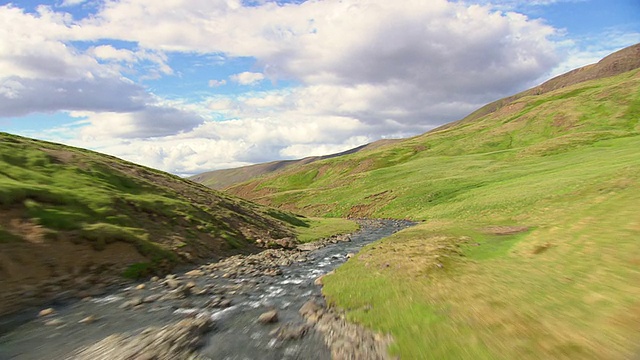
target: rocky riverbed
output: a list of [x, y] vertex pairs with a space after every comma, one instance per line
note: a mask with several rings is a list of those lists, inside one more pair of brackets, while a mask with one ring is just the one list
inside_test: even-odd
[[269, 249], [258, 254], [234, 256], [219, 262], [207, 264], [183, 273], [170, 275], [123, 287], [106, 295], [86, 298], [82, 301], [44, 309], [0, 337], [0, 359], [166, 359], [384, 359], [387, 339], [346, 322], [339, 312], [325, 308], [319, 278], [344, 262], [364, 245], [411, 225], [408, 221], [367, 220], [361, 222], [361, 231], [350, 236], [337, 236], [316, 243], [293, 246], [289, 249]]

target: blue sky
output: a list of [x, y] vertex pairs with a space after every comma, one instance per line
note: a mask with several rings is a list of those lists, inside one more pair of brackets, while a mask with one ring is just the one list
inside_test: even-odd
[[483, 1], [407, 0], [399, 3], [386, 0], [247, 1], [235, 0], [175, 0], [168, 2], [149, 0], [58, 0], [50, 1], [14, 1], [0, 6], [0, 130], [12, 133], [89, 148], [181, 175], [266, 161], [333, 153], [379, 139], [411, 136], [462, 117], [486, 103], [538, 84], [553, 76], [596, 61], [610, 53], [640, 41], [640, 3], [636, 0], [581, 0]]

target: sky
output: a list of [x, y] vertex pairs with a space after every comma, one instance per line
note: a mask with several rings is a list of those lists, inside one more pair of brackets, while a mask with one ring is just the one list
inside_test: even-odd
[[0, 3], [0, 131], [91, 149], [182, 176], [263, 162], [340, 152], [379, 139], [415, 136], [448, 122], [458, 120], [488, 102], [525, 90], [561, 73], [594, 62], [615, 51], [640, 42], [640, 0], [468, 0], [307, 0], [26, 0]]

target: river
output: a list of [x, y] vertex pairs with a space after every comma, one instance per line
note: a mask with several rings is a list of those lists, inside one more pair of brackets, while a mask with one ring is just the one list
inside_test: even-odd
[[[138, 287], [134, 285], [120, 289], [106, 296], [55, 306], [55, 314], [44, 317], [32, 317], [0, 336], [0, 359], [28, 360], [33, 359], [68, 359], [76, 349], [93, 344], [114, 333], [137, 333], [150, 326], [163, 326], [188, 316], [210, 316], [216, 323], [212, 331], [206, 334], [200, 354], [211, 359], [241, 360], [250, 359], [330, 359], [330, 353], [321, 335], [312, 328], [307, 328], [298, 311], [305, 302], [312, 299], [322, 302], [321, 288], [313, 281], [344, 263], [349, 253], [355, 253], [364, 245], [383, 238], [412, 225], [409, 221], [386, 220], [361, 221], [361, 230], [350, 236], [351, 241], [342, 241], [308, 252], [297, 251], [290, 256], [294, 263], [287, 266], [279, 266], [276, 274], [229, 275], [228, 270], [216, 269], [204, 276], [176, 275], [174, 279], [180, 284], [188, 284], [185, 296], [171, 296], [184, 287], [172, 290], [167, 287], [167, 279], [149, 281]], [[278, 321], [264, 324], [256, 320], [260, 315], [271, 310], [277, 310]], [[283, 339], [276, 334], [279, 329], [297, 329], [297, 334]]]

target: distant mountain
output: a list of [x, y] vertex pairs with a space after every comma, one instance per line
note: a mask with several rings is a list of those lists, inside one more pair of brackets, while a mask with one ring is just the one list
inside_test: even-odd
[[278, 212], [216, 191], [196, 183], [163, 172], [140, 166], [112, 157], [81, 149], [0, 133], [0, 289], [0, 314], [15, 310], [27, 303], [38, 303], [59, 295], [59, 289], [71, 290], [78, 285], [85, 286], [74, 279], [81, 278], [94, 283], [117, 281], [121, 276], [138, 277], [170, 270], [177, 264], [225, 257], [232, 254], [255, 250], [254, 241], [259, 238], [272, 239], [293, 236], [291, 229], [283, 222], [271, 216]]
[[364, 150], [370, 150], [394, 143], [399, 140], [389, 139], [384, 139], [368, 144], [363, 145], [346, 151], [329, 155], [307, 157], [303, 159], [276, 161], [235, 168], [211, 171], [192, 176], [189, 179], [203, 184], [214, 189], [221, 190], [232, 185], [243, 182], [292, 167], [303, 165], [317, 161], [355, 153]]

